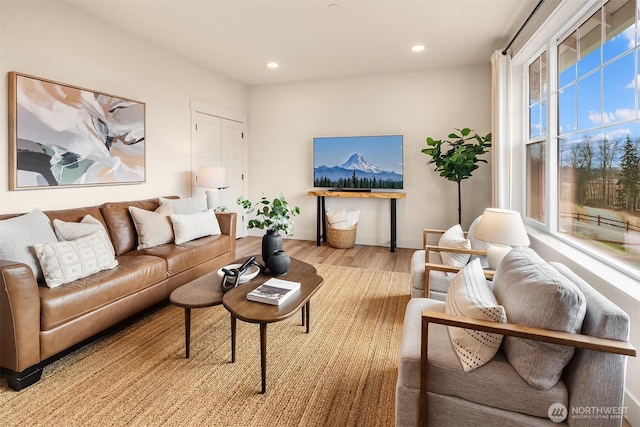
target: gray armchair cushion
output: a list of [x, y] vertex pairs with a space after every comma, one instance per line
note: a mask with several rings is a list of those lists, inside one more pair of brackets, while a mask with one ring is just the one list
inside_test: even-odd
[[[514, 248], [505, 257], [498, 267], [493, 282], [493, 291], [498, 301], [505, 309], [508, 321], [516, 324], [572, 333], [580, 332], [586, 309], [586, 301], [584, 295], [576, 285], [539, 257], [531, 248]], [[574, 347], [532, 341], [511, 337], [504, 337], [503, 348], [506, 356], [517, 372], [532, 386], [542, 389], [553, 387], [561, 377], [563, 369], [574, 354]]]
[[[411, 261], [411, 294], [412, 298], [424, 298], [424, 292], [425, 256], [425, 250], [418, 250], [413, 253]], [[430, 271], [430, 298], [444, 301], [449, 286], [455, 274], [448, 275], [439, 271]], [[429, 262], [439, 264], [443, 264], [438, 252], [430, 252], [430, 257]]]
[[[547, 412], [551, 404], [560, 402], [568, 406], [568, 393], [563, 381], [559, 381], [556, 385], [546, 390], [537, 389], [528, 385], [513, 368], [501, 350], [495, 356], [489, 363], [468, 373], [464, 372], [450, 340], [446, 326], [431, 324], [429, 328], [428, 367], [428, 388], [430, 392], [444, 395], [455, 396], [477, 404], [549, 419]], [[405, 388], [420, 389], [420, 356], [421, 310], [428, 310], [444, 312], [444, 303], [424, 298], [412, 298], [407, 305], [400, 348], [398, 380]]]

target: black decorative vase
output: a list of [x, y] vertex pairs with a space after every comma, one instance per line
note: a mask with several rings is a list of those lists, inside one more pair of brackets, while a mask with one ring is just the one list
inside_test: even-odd
[[280, 276], [286, 274], [290, 266], [291, 262], [290, 257], [282, 250], [276, 250], [269, 258], [267, 263], [267, 267], [271, 273], [275, 276]]
[[269, 257], [277, 250], [283, 250], [283, 244], [282, 237], [277, 230], [267, 230], [267, 233], [263, 236], [262, 243], [262, 258], [265, 265], [267, 265]]

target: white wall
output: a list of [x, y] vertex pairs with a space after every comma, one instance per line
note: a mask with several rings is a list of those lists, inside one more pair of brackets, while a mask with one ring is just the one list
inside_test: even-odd
[[247, 113], [247, 90], [245, 86], [186, 61], [177, 56], [134, 37], [122, 30], [106, 24], [63, 2], [54, 1], [38, 2], [4, 1], [0, 2], [0, 67], [4, 82], [0, 91], [0, 99], [7, 100], [7, 72], [15, 71], [132, 99], [146, 103], [146, 183], [133, 185], [8, 191], [8, 158], [7, 101], [0, 104], [0, 140], [0, 213], [26, 212], [37, 206], [43, 209], [54, 209], [97, 204], [108, 201], [129, 200], [173, 194], [189, 197], [191, 161], [190, 98], [196, 98], [207, 103]]
[[[398, 247], [418, 247], [422, 244], [422, 228], [447, 228], [457, 222], [457, 188], [455, 182], [446, 181], [425, 164], [430, 159], [420, 151], [426, 147], [425, 137], [445, 138], [454, 128], [470, 127], [483, 135], [490, 132], [490, 66], [488, 57], [486, 65], [433, 70], [429, 71], [369, 76], [277, 85], [250, 87], [249, 92], [249, 196], [253, 201], [264, 194], [270, 197], [283, 193], [290, 202], [300, 207], [303, 214], [296, 220], [294, 238], [316, 240], [316, 199], [306, 194], [313, 186], [312, 157], [312, 139], [316, 136], [341, 136], [391, 134], [404, 134], [404, 189], [407, 198], [397, 201]], [[361, 209], [356, 242], [360, 244], [389, 245], [389, 201], [377, 199], [348, 199], [326, 198], [327, 207]], [[482, 164], [474, 176], [463, 184], [463, 228], [467, 227], [491, 202], [490, 165]]]

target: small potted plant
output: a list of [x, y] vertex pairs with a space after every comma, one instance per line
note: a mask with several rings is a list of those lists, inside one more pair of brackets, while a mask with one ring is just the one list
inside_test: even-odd
[[294, 222], [291, 218], [296, 215], [300, 214], [300, 208], [296, 206], [291, 208], [282, 194], [280, 196], [271, 200], [264, 196], [258, 201], [254, 203], [242, 196], [237, 197], [236, 203], [244, 208], [248, 215], [255, 214], [256, 218], [249, 220], [247, 227], [249, 229], [257, 228], [262, 230], [266, 228], [266, 233], [263, 237], [262, 242], [262, 254], [263, 262], [267, 263], [269, 256], [277, 250], [283, 250], [282, 237], [278, 231], [284, 231], [286, 235], [292, 235]]

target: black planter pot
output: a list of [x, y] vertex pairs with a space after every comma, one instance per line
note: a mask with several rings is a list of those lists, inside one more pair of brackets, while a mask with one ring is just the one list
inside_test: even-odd
[[280, 276], [286, 274], [290, 266], [291, 262], [290, 257], [282, 250], [276, 250], [269, 258], [267, 263], [267, 267], [273, 276]]
[[266, 234], [263, 236], [262, 243], [262, 258], [265, 265], [267, 265], [269, 257], [277, 250], [283, 250], [283, 244], [282, 237], [277, 230], [268, 230]]

